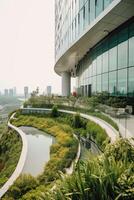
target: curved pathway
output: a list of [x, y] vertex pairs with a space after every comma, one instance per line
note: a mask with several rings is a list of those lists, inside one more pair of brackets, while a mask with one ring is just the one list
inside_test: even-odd
[[[11, 124], [9, 120], [8, 125], [8, 127], [16, 131], [20, 136], [22, 140], [22, 149], [21, 153], [17, 166], [15, 170], [11, 176], [8, 180], [0, 189], [0, 198], [6, 193], [9, 188], [19, 176], [21, 174], [23, 167], [24, 166], [27, 154], [27, 141], [25, 133], [23, 131], [16, 127]], [[14, 117], [14, 113], [11, 118], [10, 119]]]

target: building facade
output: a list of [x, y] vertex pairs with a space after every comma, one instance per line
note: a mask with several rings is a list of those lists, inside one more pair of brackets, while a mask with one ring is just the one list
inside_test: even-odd
[[67, 97], [70, 93], [70, 84], [71, 76], [77, 78], [77, 92], [82, 95], [89, 96], [96, 93], [105, 91], [114, 96], [134, 97], [134, 0], [55, 0], [55, 18], [56, 22], [55, 29], [55, 70], [58, 74], [62, 76], [62, 95]]
[[51, 96], [52, 94], [52, 86], [47, 86], [46, 88], [46, 92], [47, 96]]
[[25, 86], [24, 89], [24, 96], [26, 100], [29, 96], [29, 90], [28, 86]]

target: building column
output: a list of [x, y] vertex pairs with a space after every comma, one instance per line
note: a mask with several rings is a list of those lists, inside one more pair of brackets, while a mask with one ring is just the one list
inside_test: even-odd
[[71, 91], [71, 76], [69, 72], [63, 72], [62, 75], [62, 96], [69, 96]]

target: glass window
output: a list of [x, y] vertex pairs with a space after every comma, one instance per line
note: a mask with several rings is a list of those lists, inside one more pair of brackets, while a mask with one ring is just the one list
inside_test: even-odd
[[102, 59], [102, 72], [108, 72], [108, 52], [107, 50], [104, 54], [103, 52]]
[[95, 0], [91, 0], [90, 3], [90, 22], [92, 22], [95, 18]]
[[96, 75], [96, 59], [94, 59], [92, 63], [93, 72], [93, 76]]
[[127, 69], [122, 69], [124, 70], [119, 70], [118, 73], [118, 92], [119, 96], [126, 96], [127, 92]]
[[96, 93], [96, 76], [92, 77], [92, 92], [95, 93]]
[[128, 94], [129, 96], [133, 96], [134, 98], [134, 67], [130, 68], [129, 67], [128, 78]]
[[86, 28], [89, 23], [89, 9], [88, 0], [87, 3], [85, 5], [85, 26]]
[[104, 10], [111, 2], [111, 0], [104, 0]]
[[128, 48], [128, 29], [126, 28], [122, 30], [121, 30], [118, 35], [118, 42], [119, 40], [118, 49], [118, 68], [120, 69], [126, 67], [127, 67], [127, 62], [128, 54], [127, 56]]
[[109, 54], [109, 70], [111, 71], [117, 69], [117, 34], [115, 34], [111, 36], [109, 40], [109, 49], [110, 47]]
[[115, 71], [111, 72], [109, 74], [109, 92], [111, 95], [115, 95], [117, 91], [117, 72]]
[[129, 30], [129, 66], [134, 66], [134, 23], [130, 25]]
[[120, 43], [118, 46], [118, 68], [120, 69], [126, 67], [127, 67], [127, 57], [128, 59], [127, 53], [128, 49], [127, 51], [128, 43], [127, 41], [124, 42]]
[[81, 9], [80, 12], [80, 32], [78, 33], [82, 33], [83, 29], [83, 9]]
[[103, 0], [95, 0], [95, 4], [96, 14], [96, 18], [103, 10]]
[[103, 51], [102, 58], [102, 72], [108, 72], [108, 40], [105, 40], [102, 45], [102, 53]]
[[106, 74], [102, 74], [102, 91], [108, 91], [108, 73], [104, 73]]
[[100, 75], [98, 76], [97, 77], [97, 92], [101, 92], [101, 75]]
[[98, 55], [97, 60], [97, 74], [101, 74], [102, 64], [102, 55], [100, 55], [102, 54]]
[[109, 50], [109, 71], [111, 71], [117, 69], [117, 47], [118, 46], [114, 47], [113, 48]]

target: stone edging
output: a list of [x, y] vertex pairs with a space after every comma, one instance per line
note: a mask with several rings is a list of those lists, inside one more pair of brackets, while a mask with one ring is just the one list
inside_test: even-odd
[[[0, 189], [0, 198], [7, 192], [9, 188], [19, 176], [21, 173], [23, 169], [25, 162], [27, 154], [27, 141], [25, 133], [21, 130], [10, 123], [10, 120], [8, 122], [8, 127], [16, 131], [20, 136], [22, 140], [22, 149], [21, 153], [17, 166], [15, 170], [11, 176], [8, 180]], [[14, 117], [15, 113], [11, 116], [11, 118], [9, 119], [12, 119]]]

